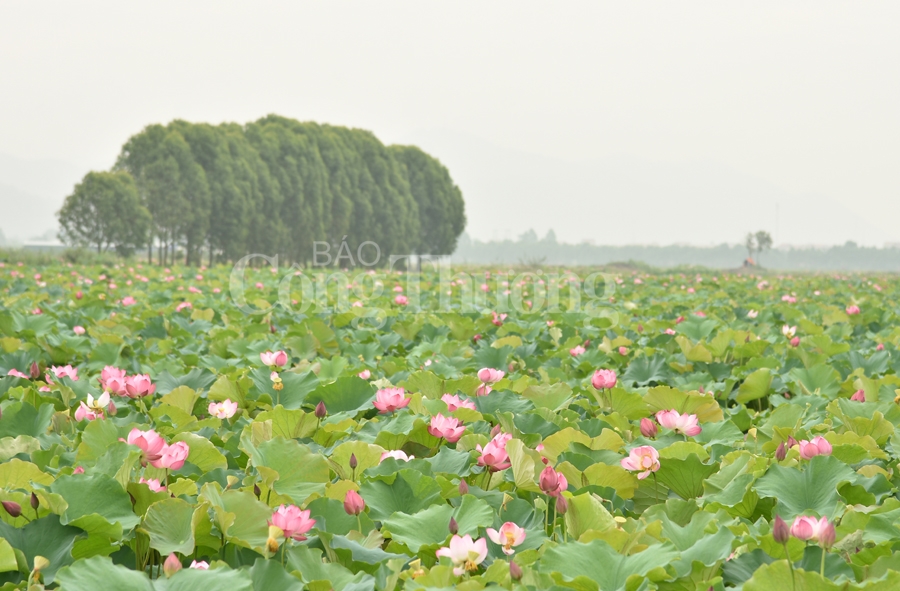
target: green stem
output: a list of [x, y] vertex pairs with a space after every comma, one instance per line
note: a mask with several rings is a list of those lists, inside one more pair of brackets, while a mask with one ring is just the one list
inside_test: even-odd
[[657, 504], [659, 504], [660, 503], [659, 496], [658, 484], [657, 477], [655, 472], [652, 472], [653, 478], [654, 478], [655, 490], [655, 495]]
[[362, 531], [361, 522], [361, 518], [360, 514], [357, 514], [357, 518], [358, 530], [360, 533], [364, 533]]
[[788, 548], [787, 542], [785, 542], [784, 547], [787, 560], [788, 561], [791, 574], [792, 584], [792, 590], [796, 589], [795, 588], [795, 578], [793, 564], [789, 553]]
[[824, 578], [825, 563], [826, 549], [822, 547], [822, 553], [820, 569], [820, 575]]
[[549, 522], [550, 502], [549, 500], [550, 498], [548, 494], [547, 499], [547, 506], [545, 512], [545, 526], [544, 530], [546, 534], [549, 528]]
[[490, 469], [486, 467], [485, 472], [485, 479], [482, 487], [485, 491], [489, 489], [490, 483]]

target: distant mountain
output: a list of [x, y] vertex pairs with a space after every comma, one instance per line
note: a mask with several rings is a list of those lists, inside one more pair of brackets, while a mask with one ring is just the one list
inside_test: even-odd
[[768, 230], [776, 239], [776, 244], [833, 245], [852, 240], [860, 244], [879, 245], [898, 239], [883, 226], [876, 227], [845, 206], [825, 196], [790, 194], [761, 177], [749, 175], [714, 162], [655, 162], [624, 156], [588, 161], [569, 161], [498, 146], [476, 137], [448, 131], [423, 131], [409, 135], [413, 142], [442, 161], [462, 190], [466, 204], [467, 234], [481, 240], [514, 239], [532, 227], [540, 237], [553, 228], [559, 241], [573, 243], [588, 241], [601, 245], [668, 244], [717, 245], [723, 243], [740, 243], [748, 231]]

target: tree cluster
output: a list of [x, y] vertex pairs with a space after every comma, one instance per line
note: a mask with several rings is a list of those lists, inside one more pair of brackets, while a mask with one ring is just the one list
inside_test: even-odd
[[748, 252], [748, 260], [752, 260], [754, 251], [757, 253], [757, 264], [762, 251], [772, 248], [773, 242], [770, 234], [765, 231], [759, 231], [754, 234], [752, 233], [748, 233], [745, 238], [745, 247]]
[[[160, 264], [174, 260], [175, 252], [183, 252], [187, 263], [198, 263], [205, 252], [212, 261], [235, 260], [249, 253], [277, 254], [287, 260], [301, 263], [313, 260], [314, 242], [346, 243], [354, 254], [363, 242], [376, 242], [382, 254], [451, 254], [465, 225], [464, 202], [444, 165], [414, 146], [385, 146], [368, 131], [297, 121], [272, 115], [252, 123], [212, 125], [175, 121], [167, 125], [151, 125], [127, 140], [111, 173], [90, 173], [67, 200], [59, 214], [64, 242], [126, 252], [148, 246], [152, 258], [154, 246]], [[96, 203], [109, 201], [108, 188], [99, 193], [98, 184], [103, 178], [108, 185], [116, 178], [115, 200], [129, 211], [106, 211]], [[107, 226], [127, 226], [127, 238]], [[145, 225], [131, 225], [129, 219], [147, 220]]]

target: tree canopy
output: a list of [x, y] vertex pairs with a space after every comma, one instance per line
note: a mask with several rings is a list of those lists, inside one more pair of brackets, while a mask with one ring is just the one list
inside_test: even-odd
[[134, 180], [127, 172], [89, 172], [66, 199], [58, 215], [60, 223], [60, 237], [69, 244], [95, 247], [99, 253], [113, 248], [119, 255], [127, 255], [147, 244], [151, 215], [141, 202]]
[[[278, 254], [294, 262], [312, 261], [315, 241], [326, 241], [336, 247], [345, 240], [354, 256], [363, 242], [376, 242], [382, 254], [451, 254], [466, 223], [462, 195], [441, 162], [413, 146], [385, 146], [369, 131], [304, 122], [271, 115], [249, 124], [197, 124], [178, 120], [166, 125], [151, 125], [127, 140], [111, 173], [90, 173], [83, 184], [91, 177], [127, 179], [150, 221], [149, 244], [158, 246], [161, 263], [174, 256], [176, 247], [184, 250], [187, 262], [198, 263], [202, 252], [210, 253], [215, 260], [235, 260], [249, 253]], [[64, 239], [72, 243], [113, 244], [90, 216], [73, 216], [71, 196], [60, 213]], [[132, 241], [131, 248], [149, 243], [145, 238], [141, 244]]]

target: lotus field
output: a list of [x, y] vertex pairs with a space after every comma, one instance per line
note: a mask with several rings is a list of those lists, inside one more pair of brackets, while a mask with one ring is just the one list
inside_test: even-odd
[[343, 591], [410, 589], [559, 589], [640, 591], [900, 589], [900, 437], [897, 279], [892, 277], [649, 273], [619, 270], [587, 282], [567, 272], [520, 273], [470, 268], [449, 280], [436, 274], [305, 270], [162, 268], [145, 265], [31, 267], [7, 261], [0, 270], [0, 589], [118, 590]]

